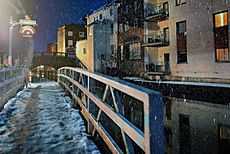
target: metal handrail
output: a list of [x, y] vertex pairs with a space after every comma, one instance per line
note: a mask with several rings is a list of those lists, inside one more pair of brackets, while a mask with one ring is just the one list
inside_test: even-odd
[[154, 5], [149, 5], [147, 10], [146, 13], [146, 17], [148, 17], [154, 15], [160, 15], [164, 14], [164, 15], [168, 16], [169, 12], [168, 8], [164, 8], [164, 4], [162, 3]]
[[[123, 140], [125, 144], [126, 152], [132, 153], [132, 148], [128, 141], [129, 138], [134, 142], [146, 153], [164, 153], [163, 146], [163, 103], [161, 94], [152, 90], [148, 89], [114, 78], [100, 74], [96, 74], [88, 71], [77, 68], [65, 67], [58, 70], [58, 82], [67, 89], [80, 106], [82, 110], [84, 116], [87, 120], [91, 122], [95, 129], [100, 135], [112, 152], [113, 153], [124, 153], [115, 142], [113, 138], [108, 134], [104, 128], [98, 121], [100, 117], [101, 111], [105, 114], [121, 129]], [[115, 94], [116, 90], [121, 92], [143, 103], [144, 114], [144, 132], [138, 128], [130, 121], [125, 118], [121, 113], [121, 102], [119, 96]], [[106, 86], [102, 100], [95, 94], [90, 91], [91, 81], [92, 80], [105, 84]], [[89, 102], [92, 102], [100, 109], [96, 119], [92, 114], [92, 112], [89, 107]], [[105, 98], [109, 90], [111, 92], [115, 110], [112, 107], [105, 103]], [[87, 100], [83, 100], [77, 95], [80, 90], [84, 95]], [[76, 76], [80, 77], [76, 82]], [[77, 87], [77, 93], [75, 88], [75, 87]], [[87, 80], [83, 82], [85, 78]]]
[[169, 38], [165, 36], [163, 32], [162, 31], [158, 31], [160, 32], [157, 32], [147, 35], [144, 36], [144, 43], [149, 44], [154, 43], [152, 44], [157, 43], [169, 43]]
[[149, 61], [151, 62], [146, 62], [145, 64], [146, 72], [157, 72], [166, 73], [170, 73], [170, 63], [167, 61]]

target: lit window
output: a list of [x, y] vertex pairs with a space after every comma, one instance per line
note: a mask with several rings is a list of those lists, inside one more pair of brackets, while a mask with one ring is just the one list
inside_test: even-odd
[[225, 126], [221, 125], [220, 127], [219, 125], [219, 138], [222, 139], [226, 139], [230, 140], [230, 127], [229, 126]]
[[68, 46], [73, 46], [73, 40], [68, 40]]
[[73, 36], [73, 31], [68, 31], [68, 36]]
[[216, 28], [226, 26], [228, 25], [228, 12], [223, 12], [221, 13], [215, 14], [215, 26]]
[[214, 31], [215, 47], [216, 61], [219, 62], [229, 62], [230, 60], [230, 56], [229, 58], [230, 53], [229, 48], [228, 29], [228, 13], [226, 10], [225, 12], [217, 13], [213, 15], [214, 17]]
[[230, 55], [228, 48], [224, 49], [216, 49], [216, 55], [217, 61], [229, 61], [229, 53]]
[[79, 36], [80, 38], [84, 38], [85, 36], [84, 32], [79, 32]]

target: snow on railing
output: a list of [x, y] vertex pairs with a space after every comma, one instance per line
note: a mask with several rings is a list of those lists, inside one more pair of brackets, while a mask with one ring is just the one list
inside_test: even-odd
[[112, 153], [133, 153], [141, 150], [146, 153], [164, 153], [163, 136], [163, 103], [161, 94], [152, 90], [148, 89], [111, 77], [100, 74], [93, 73], [77, 68], [64, 67], [58, 70], [58, 80], [59, 84], [69, 91], [69, 92], [81, 108], [84, 116], [88, 122], [88, 132], [95, 136], [96, 133], [100, 135]]
[[28, 77], [28, 69], [22, 68], [2, 68], [4, 69], [0, 69], [0, 110], [2, 109], [7, 100], [14, 96], [20, 88], [21, 90], [28, 80], [25, 79]]

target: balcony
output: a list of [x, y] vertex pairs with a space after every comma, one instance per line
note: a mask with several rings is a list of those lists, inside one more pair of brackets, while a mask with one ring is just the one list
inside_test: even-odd
[[169, 62], [161, 61], [151, 61], [153, 62], [145, 63], [145, 69], [147, 74], [169, 74], [170, 72], [170, 66]]
[[169, 39], [168, 35], [167, 35], [162, 32], [157, 32], [153, 33], [154, 34], [144, 36], [144, 45], [142, 46], [149, 47], [158, 47], [169, 46]]
[[145, 13], [145, 17], [146, 21], [154, 22], [158, 21], [167, 20], [169, 16], [169, 14], [168, 3], [160, 3], [162, 4], [152, 5], [147, 6]]

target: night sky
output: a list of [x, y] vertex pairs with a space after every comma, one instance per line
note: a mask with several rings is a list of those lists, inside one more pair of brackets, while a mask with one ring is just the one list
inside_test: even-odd
[[47, 43], [56, 43], [57, 41], [57, 28], [61, 25], [75, 23], [82, 23], [82, 17], [90, 13], [95, 10], [96, 10], [110, 0], [25, 0], [25, 4], [27, 5], [27, 10], [29, 10], [29, 15], [31, 15], [33, 19], [37, 20], [38, 25], [39, 25], [36, 29], [37, 33], [35, 39], [35, 51], [44, 51], [45, 47]]

